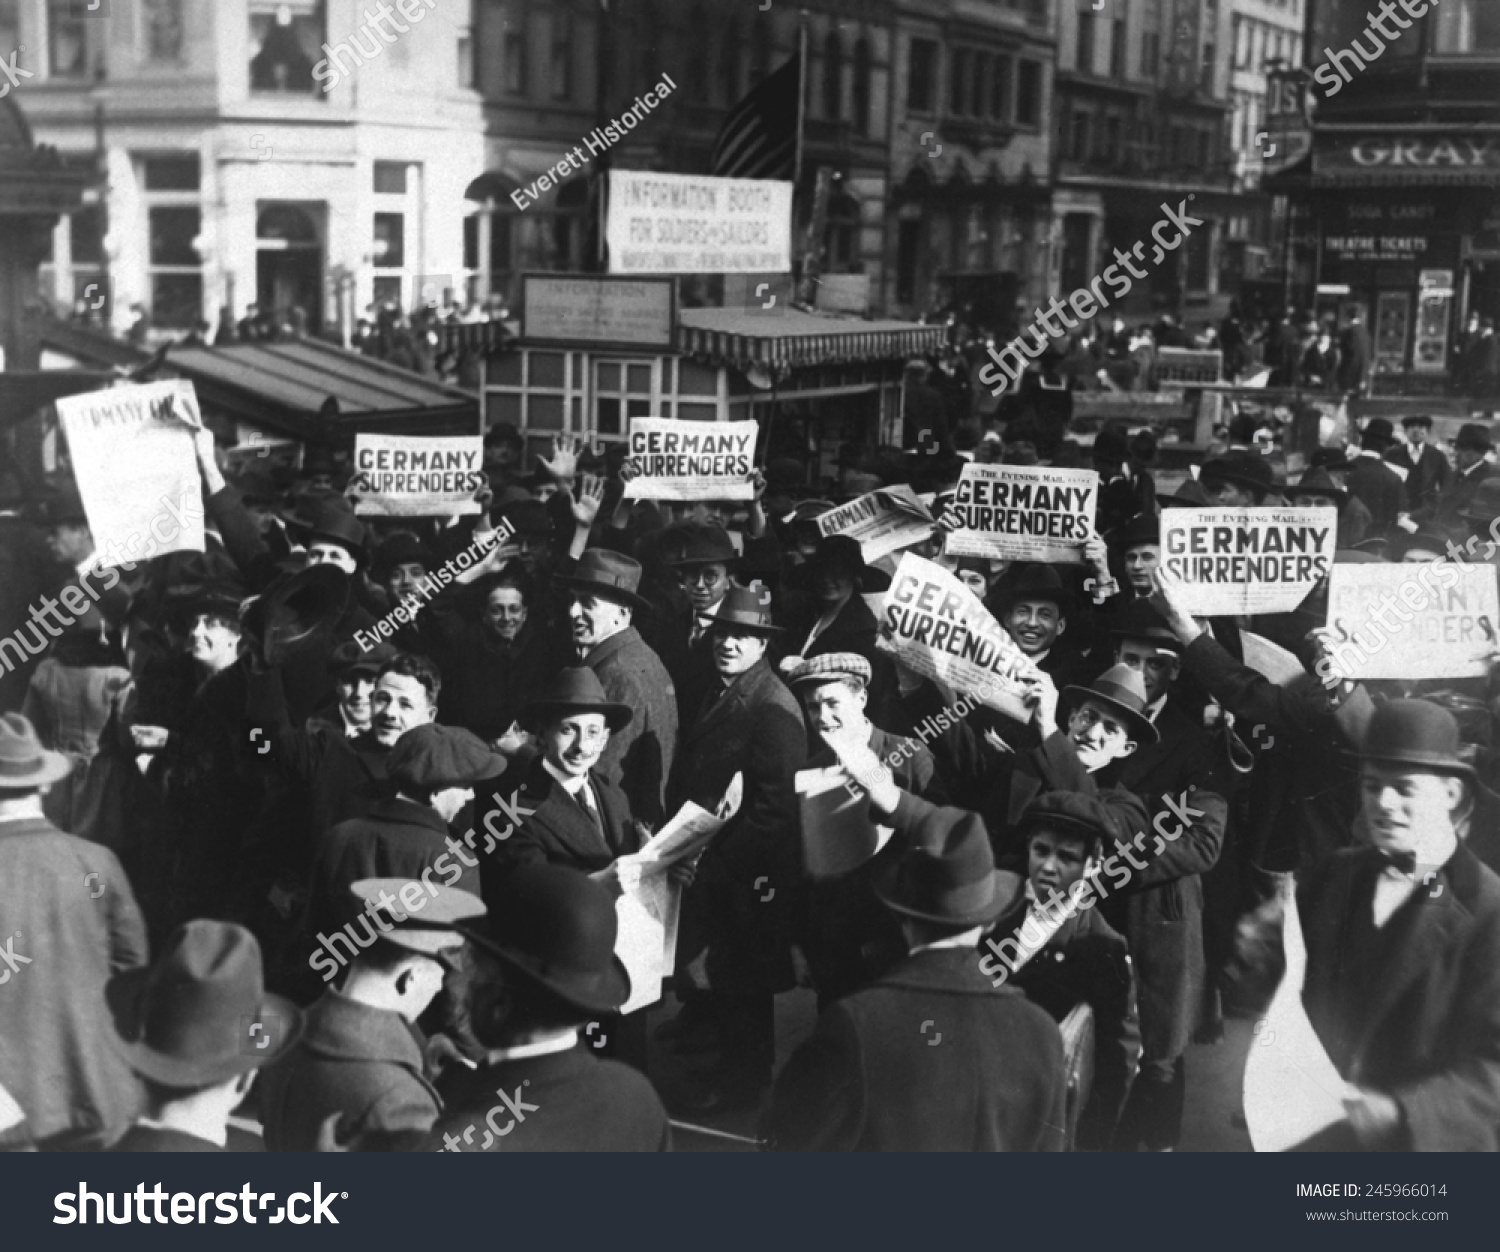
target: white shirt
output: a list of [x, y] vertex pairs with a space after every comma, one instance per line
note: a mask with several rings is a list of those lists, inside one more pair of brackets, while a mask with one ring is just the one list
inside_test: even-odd
[[1419, 861], [1413, 873], [1409, 874], [1393, 866], [1387, 866], [1376, 880], [1372, 904], [1374, 925], [1381, 929], [1407, 900], [1420, 889], [1426, 889], [1435, 897], [1443, 888], [1441, 884], [1433, 885], [1431, 881], [1439, 869], [1450, 861], [1457, 848], [1457, 837], [1455, 832], [1449, 834], [1439, 847], [1433, 850], [1434, 862]]
[[590, 811], [601, 823], [599, 806], [593, 794], [593, 790], [588, 784], [587, 776], [571, 777], [565, 774], [548, 759], [543, 757], [543, 766], [546, 770], [570, 796]]
[[516, 1046], [489, 1050], [486, 1058], [488, 1063], [495, 1064], [506, 1061], [522, 1059], [566, 1051], [576, 1047], [578, 1043], [578, 1034], [575, 1029], [555, 1038]]
[[723, 596], [720, 600], [702, 613], [695, 613], [694, 619], [689, 638], [689, 646], [694, 646], [707, 632], [712, 625], [706, 619], [716, 615], [722, 606]]

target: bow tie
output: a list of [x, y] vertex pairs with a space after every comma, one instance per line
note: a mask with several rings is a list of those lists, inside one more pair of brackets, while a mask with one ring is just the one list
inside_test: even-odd
[[1414, 873], [1416, 866], [1416, 856], [1414, 852], [1389, 852], [1381, 850], [1378, 854], [1385, 869], [1394, 869], [1408, 876]]

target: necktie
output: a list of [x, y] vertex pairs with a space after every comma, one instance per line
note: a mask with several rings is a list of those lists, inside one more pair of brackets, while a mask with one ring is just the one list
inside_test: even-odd
[[588, 816], [600, 834], [604, 834], [602, 819], [595, 805], [589, 784], [587, 780], [574, 798]]

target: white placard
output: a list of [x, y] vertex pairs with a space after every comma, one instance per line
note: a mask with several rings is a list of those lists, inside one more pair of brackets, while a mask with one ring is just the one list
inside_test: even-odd
[[483, 441], [480, 436], [444, 437], [395, 436], [357, 434], [355, 450], [355, 475], [349, 490], [358, 497], [355, 511], [358, 515], [401, 517], [470, 515], [481, 512], [481, 505], [472, 496], [487, 481], [483, 465]]
[[962, 526], [945, 540], [946, 555], [1037, 561], [1056, 564], [1083, 564], [1083, 545], [1093, 534], [1099, 484], [1098, 472], [1090, 470], [968, 463], [963, 467], [950, 509], [961, 519]]
[[1250, 508], [1173, 508], [1161, 513], [1161, 566], [1180, 586], [1187, 612], [1199, 615], [1263, 614], [1294, 611], [1333, 566], [1338, 512], [1330, 508], [1254, 507]]
[[1451, 561], [1425, 563], [1336, 565], [1331, 575], [1327, 624], [1333, 633], [1331, 667], [1340, 677], [1353, 680], [1479, 678], [1489, 675], [1489, 658], [1500, 646], [1500, 593], [1495, 566], [1484, 564], [1461, 567]]
[[821, 535], [846, 535], [860, 542], [864, 563], [871, 564], [890, 554], [924, 541], [931, 536], [934, 526], [931, 513], [908, 485], [898, 484], [869, 493], [816, 518]]
[[611, 275], [729, 273], [774, 274], [791, 273], [792, 183], [788, 181], [734, 179], [640, 171], [610, 170], [605, 230]]
[[754, 499], [754, 486], [752, 480], [758, 425], [755, 421], [705, 422], [652, 418], [631, 418], [628, 453], [637, 475], [625, 485], [624, 498], [678, 501]]

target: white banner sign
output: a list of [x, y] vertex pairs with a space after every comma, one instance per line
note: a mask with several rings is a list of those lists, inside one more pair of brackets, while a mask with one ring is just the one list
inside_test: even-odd
[[199, 470], [194, 447], [194, 432], [203, 425], [193, 385], [187, 379], [117, 387], [55, 401], [65, 434], [77, 484], [97, 549], [104, 554], [123, 553], [123, 560], [178, 551], [205, 551]]
[[948, 685], [960, 694], [1025, 721], [1030, 715], [1023, 701], [1023, 679], [1036, 675], [1036, 668], [970, 589], [937, 564], [907, 552], [900, 561], [879, 618], [880, 633], [876, 645], [915, 672]]
[[792, 182], [736, 179], [611, 169], [609, 179], [606, 226], [610, 273], [624, 275], [725, 273], [776, 274], [791, 272]]
[[1093, 535], [1100, 476], [1094, 470], [968, 463], [963, 467], [951, 507], [963, 524], [945, 540], [946, 555], [1037, 561], [1055, 564], [1083, 564], [1083, 544]]
[[1334, 565], [1330, 582], [1327, 624], [1334, 634], [1331, 662], [1334, 672], [1347, 679], [1434, 679], [1484, 677], [1489, 673], [1488, 657], [1500, 646], [1500, 593], [1495, 566], [1484, 564], [1463, 567], [1446, 561], [1422, 564], [1368, 565]]
[[480, 513], [481, 505], [472, 496], [487, 482], [483, 465], [483, 440], [480, 436], [442, 437], [392, 436], [357, 434], [355, 449], [355, 475], [350, 489], [358, 498], [355, 511], [358, 515], [399, 517], [468, 515]]
[[758, 428], [756, 421], [708, 422], [655, 418], [631, 418], [628, 454], [638, 475], [625, 485], [625, 498], [678, 501], [754, 499], [754, 457]]
[[1161, 567], [1181, 584], [1187, 612], [1205, 616], [1273, 613], [1294, 611], [1333, 566], [1338, 512], [1330, 508], [1255, 507], [1251, 508], [1173, 508], [1161, 512]]
[[819, 516], [817, 522], [822, 536], [845, 535], [860, 541], [864, 563], [871, 564], [885, 556], [923, 541], [931, 536], [934, 526], [932, 515], [908, 485], [900, 484], [877, 490]]

